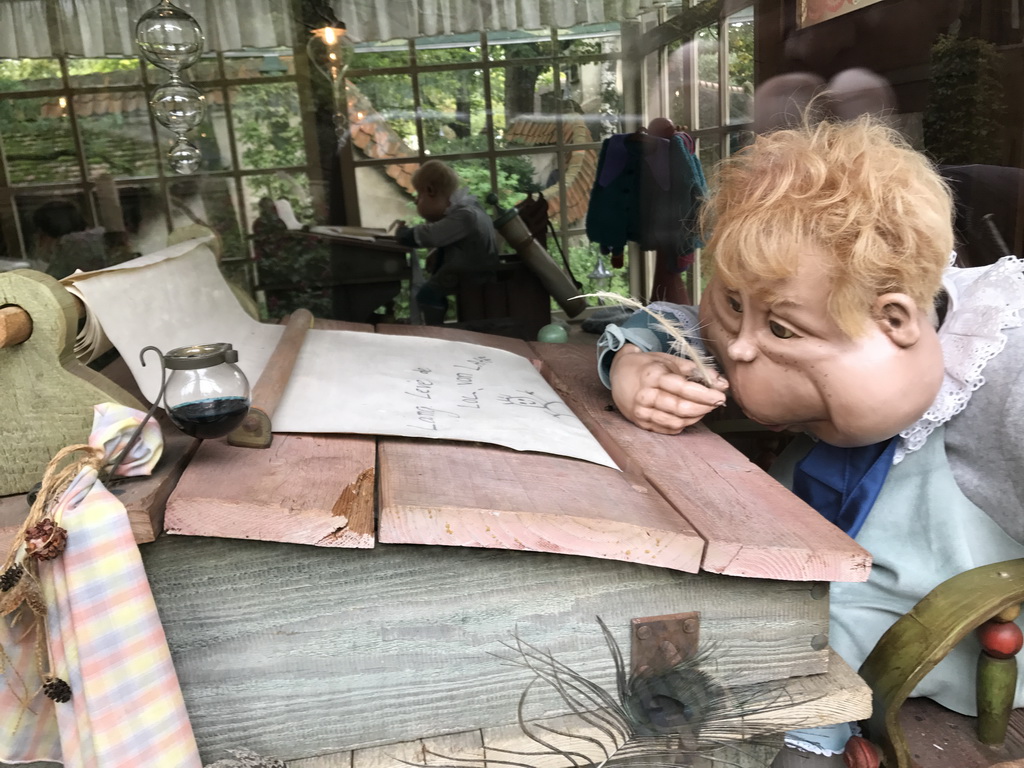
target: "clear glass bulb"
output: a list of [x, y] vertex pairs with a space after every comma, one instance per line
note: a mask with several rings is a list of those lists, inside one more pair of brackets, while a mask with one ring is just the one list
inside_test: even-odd
[[195, 64], [202, 55], [205, 39], [200, 26], [190, 14], [174, 5], [168, 0], [162, 0], [159, 4], [142, 15], [136, 25], [135, 40], [144, 57], [153, 64], [172, 73], [176, 73]]
[[180, 136], [199, 125], [204, 118], [206, 106], [205, 96], [196, 88], [173, 74], [169, 82], [155, 89], [151, 95], [149, 103], [155, 119], [162, 125]]
[[310, 38], [307, 43], [307, 53], [311, 62], [318, 71], [333, 83], [340, 83], [351, 60], [354, 48], [347, 34], [346, 28], [339, 22], [337, 26], [328, 26], [318, 29], [312, 30]]
[[168, 153], [168, 163], [171, 170], [180, 175], [188, 175], [193, 173], [199, 168], [202, 158], [199, 149], [187, 139], [180, 136]]

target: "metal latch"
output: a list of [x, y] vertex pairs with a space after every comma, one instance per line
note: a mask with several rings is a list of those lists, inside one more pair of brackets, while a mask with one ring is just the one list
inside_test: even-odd
[[633, 674], [664, 672], [696, 654], [699, 646], [700, 612], [688, 612], [675, 614], [631, 619], [631, 666]]

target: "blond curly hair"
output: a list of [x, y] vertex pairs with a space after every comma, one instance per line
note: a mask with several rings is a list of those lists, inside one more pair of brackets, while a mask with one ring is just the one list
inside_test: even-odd
[[417, 191], [422, 192], [431, 187], [435, 194], [442, 197], [450, 197], [460, 186], [462, 182], [458, 175], [452, 168], [442, 161], [433, 159], [425, 162], [413, 173], [411, 180], [414, 187]]
[[927, 158], [912, 148], [898, 133], [869, 116], [849, 122], [821, 122], [759, 136], [753, 144], [722, 163], [701, 215], [707, 247], [718, 276], [730, 286], [761, 285], [770, 293], [772, 284], [793, 276], [798, 264], [798, 249], [812, 247], [832, 257], [825, 266], [832, 283], [827, 307], [841, 329], [853, 338], [865, 330], [876, 297], [891, 292], [908, 294], [922, 309], [928, 310], [941, 285], [941, 278], [953, 247], [953, 206], [950, 191]]

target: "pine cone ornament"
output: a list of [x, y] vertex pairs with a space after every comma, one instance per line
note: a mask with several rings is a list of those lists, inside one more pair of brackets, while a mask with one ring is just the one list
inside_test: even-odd
[[66, 530], [54, 524], [52, 519], [46, 518], [36, 525], [28, 529], [25, 534], [28, 554], [38, 560], [49, 560], [57, 557], [65, 549], [67, 537]]
[[24, 573], [24, 567], [19, 563], [15, 563], [6, 570], [0, 577], [0, 592], [7, 592], [17, 585]]
[[67, 703], [71, 698], [72, 692], [69, 684], [60, 678], [52, 677], [46, 677], [42, 687], [45, 695], [54, 701], [60, 703]]

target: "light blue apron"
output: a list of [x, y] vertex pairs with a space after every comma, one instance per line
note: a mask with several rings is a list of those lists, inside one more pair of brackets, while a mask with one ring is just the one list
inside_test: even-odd
[[[935, 586], [957, 574], [978, 566], [1024, 557], [1024, 546], [1007, 535], [986, 513], [972, 503], [959, 489], [945, 455], [944, 427], [938, 427], [919, 450], [911, 453], [891, 470], [870, 513], [855, 540], [873, 555], [873, 567], [866, 583], [832, 583], [830, 598], [830, 645], [853, 668], [857, 670], [883, 633]], [[931, 698], [949, 709], [972, 716], [976, 714], [975, 681], [979, 644], [972, 632], [918, 686], [912, 695]], [[781, 465], [772, 472], [790, 486], [793, 454], [780, 459]], [[1014, 707], [1024, 706], [1024, 672], [1018, 655], [1018, 683]]]

